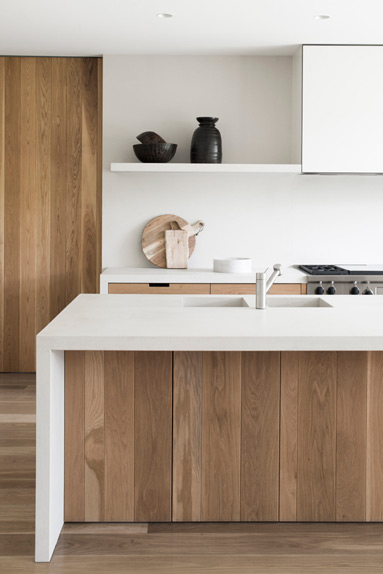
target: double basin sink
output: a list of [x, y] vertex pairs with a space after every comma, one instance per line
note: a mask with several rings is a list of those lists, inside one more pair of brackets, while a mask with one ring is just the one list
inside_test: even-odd
[[[301, 296], [303, 295], [291, 296], [280, 296], [272, 295], [267, 297], [267, 307], [274, 308], [322, 308], [326, 307], [331, 308], [333, 306], [323, 299], [319, 297]], [[205, 297], [195, 296], [183, 296], [183, 307], [250, 307], [245, 298], [243, 297], [221, 297], [209, 296]]]

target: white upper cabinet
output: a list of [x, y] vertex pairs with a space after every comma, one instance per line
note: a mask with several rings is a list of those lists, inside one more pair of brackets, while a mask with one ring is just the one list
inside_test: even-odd
[[309, 173], [383, 173], [383, 46], [317, 46], [311, 45], [303, 47], [302, 137], [302, 172]]

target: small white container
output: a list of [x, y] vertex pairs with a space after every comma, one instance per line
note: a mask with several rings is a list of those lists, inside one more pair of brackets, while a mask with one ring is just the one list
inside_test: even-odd
[[223, 273], [250, 273], [252, 269], [252, 260], [249, 258], [229, 258], [225, 259], [213, 259], [213, 268], [214, 272]]

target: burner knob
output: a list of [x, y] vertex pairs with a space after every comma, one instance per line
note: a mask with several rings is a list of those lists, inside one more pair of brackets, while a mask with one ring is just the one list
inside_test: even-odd
[[322, 282], [321, 280], [319, 285], [315, 290], [315, 294], [319, 295], [323, 295], [325, 291], [322, 284]]
[[363, 292], [362, 294], [365, 295], [373, 295], [374, 293], [371, 288], [370, 286], [370, 282], [368, 280], [367, 285], [366, 289]]
[[358, 286], [357, 287], [357, 282], [355, 281], [353, 286], [350, 290], [350, 294], [353, 295], [358, 295], [360, 292], [360, 290]]
[[330, 286], [328, 287], [327, 292], [328, 295], [335, 295], [336, 293], [336, 289], [334, 283], [334, 281], [332, 281]]

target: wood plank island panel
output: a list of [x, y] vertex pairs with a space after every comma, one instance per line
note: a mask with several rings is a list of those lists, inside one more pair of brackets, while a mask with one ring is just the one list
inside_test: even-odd
[[38, 58], [0, 57], [0, 371], [35, 371], [35, 335], [80, 292], [98, 292], [98, 280], [101, 269], [101, 92], [102, 60], [98, 58]]
[[85, 351], [87, 352], [65, 352], [65, 428], [65, 521], [82, 522], [166, 521], [171, 520], [172, 382], [172, 353], [166, 353]]

